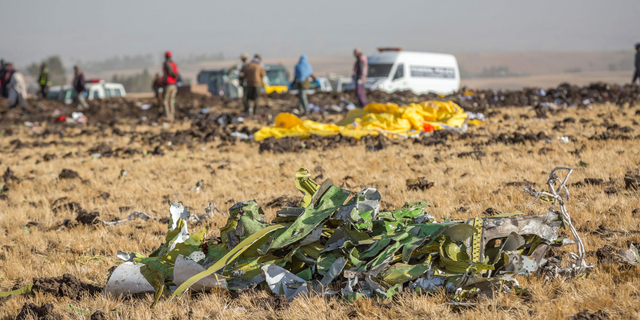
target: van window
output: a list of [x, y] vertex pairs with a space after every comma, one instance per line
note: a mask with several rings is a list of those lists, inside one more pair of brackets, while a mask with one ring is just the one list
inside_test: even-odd
[[97, 99], [99, 98], [99, 94], [98, 90], [95, 90], [93, 93], [92, 99], [93, 97], [93, 99]]
[[419, 66], [410, 66], [410, 73], [411, 77], [424, 78], [440, 78], [455, 79], [455, 68], [441, 67]]
[[108, 88], [104, 88], [105, 99], [106, 98], [110, 98], [112, 96], [111, 91], [112, 90]]
[[396, 69], [396, 71], [394, 75], [393, 80], [400, 79], [404, 77], [404, 66], [403, 64], [399, 64]]
[[370, 77], [389, 77], [393, 64], [369, 64], [368, 67], [368, 72], [367, 76]]
[[114, 88], [114, 96], [116, 97], [120, 97], [122, 96], [121, 91], [119, 88]]

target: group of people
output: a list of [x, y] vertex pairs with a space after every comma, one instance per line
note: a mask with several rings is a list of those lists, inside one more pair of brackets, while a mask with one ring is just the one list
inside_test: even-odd
[[[243, 97], [244, 113], [252, 114], [258, 109], [260, 95], [264, 85], [263, 80], [267, 74], [261, 57], [258, 53], [249, 62], [247, 53], [240, 56], [241, 63], [234, 68], [244, 92]], [[167, 121], [175, 121], [175, 103], [177, 91], [177, 84], [180, 77], [177, 66], [172, 59], [172, 52], [166, 51], [161, 76], [157, 73], [153, 85], [153, 89], [158, 100], [158, 104], [163, 106]], [[11, 108], [18, 106], [24, 108], [27, 95], [27, 89], [24, 77], [11, 63], [0, 60], [0, 94], [5, 98], [9, 99]], [[298, 108], [301, 114], [306, 115], [309, 111], [309, 106], [307, 94], [311, 81], [317, 81], [307, 55], [302, 55], [295, 67], [294, 77], [292, 87], [298, 91]], [[355, 60], [353, 68], [353, 80], [356, 97], [360, 107], [364, 107], [367, 103], [365, 88], [368, 66], [367, 58], [360, 49], [356, 48], [353, 53]], [[83, 95], [86, 91], [84, 74], [78, 66], [74, 66], [74, 77], [72, 85], [77, 93], [76, 100], [80, 109], [89, 107]], [[40, 75], [38, 79], [41, 98], [46, 97], [50, 86], [49, 71], [44, 63], [40, 66]], [[640, 79], [640, 42], [635, 45], [636, 50], [635, 61], [635, 69], [632, 84]]]
[[240, 57], [241, 63], [232, 68], [231, 72], [236, 73], [239, 81], [239, 83], [243, 90], [243, 95], [242, 95], [244, 110], [245, 113], [252, 114], [258, 110], [260, 94], [264, 85], [263, 79], [266, 75], [266, 73], [262, 58], [259, 54], [255, 54], [251, 61], [248, 61], [249, 56], [243, 53]]
[[[248, 58], [247, 54], [240, 55], [241, 64], [233, 69], [239, 69], [238, 78], [244, 92], [243, 98], [244, 110], [246, 113], [253, 114], [254, 110], [258, 107], [258, 100], [264, 84], [263, 79], [266, 75], [260, 55], [256, 54], [250, 62], [247, 62]], [[306, 55], [302, 55], [295, 67], [292, 86], [298, 93], [298, 107], [300, 114], [305, 115], [309, 112], [309, 105], [307, 95], [307, 91], [310, 87], [311, 81], [315, 82], [316, 78], [313, 73], [313, 69]], [[364, 107], [367, 102], [365, 87], [368, 66], [367, 57], [363, 54], [361, 50], [356, 48], [353, 53], [356, 60], [353, 69], [353, 78], [357, 99], [360, 106]]]

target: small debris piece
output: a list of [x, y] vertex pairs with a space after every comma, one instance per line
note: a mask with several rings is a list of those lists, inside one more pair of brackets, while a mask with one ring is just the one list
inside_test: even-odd
[[415, 190], [413, 191], [421, 190], [423, 191], [433, 187], [435, 184], [434, 182], [430, 182], [424, 177], [418, 177], [420, 178], [408, 179], [406, 181], [407, 189], [410, 190]]

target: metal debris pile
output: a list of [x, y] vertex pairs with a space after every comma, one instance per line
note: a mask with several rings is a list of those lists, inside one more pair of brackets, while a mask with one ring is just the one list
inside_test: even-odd
[[[548, 276], [574, 276], [588, 271], [593, 267], [584, 261], [584, 247], [564, 206], [569, 194], [565, 185], [571, 172], [570, 168], [556, 168], [551, 172], [547, 191], [538, 191], [529, 186], [524, 190], [536, 198], [551, 202], [551, 210], [539, 215], [525, 215], [521, 212], [508, 213], [482, 218], [438, 221], [426, 211], [429, 205], [424, 202], [407, 203], [401, 209], [385, 212], [380, 210], [381, 195], [376, 189], [366, 188], [351, 197], [350, 192], [337, 187], [328, 179], [321, 184], [314, 182], [306, 169], [302, 168], [296, 173], [296, 186], [305, 195], [299, 207], [283, 207], [271, 223], [264, 222], [264, 212], [255, 201], [240, 202], [231, 207], [227, 224], [220, 229], [220, 238], [206, 239], [207, 227], [191, 235], [186, 227], [190, 217], [189, 209], [174, 201], [170, 207], [171, 216], [166, 242], [147, 257], [136, 253], [119, 252], [117, 256], [126, 261], [114, 269], [104, 290], [113, 295], [155, 291], [154, 307], [164, 292], [172, 291], [172, 297], [179, 297], [187, 290], [202, 291], [214, 288], [239, 290], [257, 286], [285, 296], [290, 299], [300, 295], [342, 296], [346, 300], [375, 296], [388, 298], [404, 290], [426, 292], [443, 289], [452, 294], [454, 303], [463, 303], [480, 294], [490, 295], [494, 290], [512, 292], [521, 291], [513, 275], [537, 273]], [[563, 268], [558, 261], [546, 261], [545, 256], [550, 247], [577, 244], [577, 254], [570, 254], [570, 266]], [[562, 227], [570, 229], [574, 240], [560, 237], [557, 230]], [[555, 173], [560, 170], [569, 170], [564, 179], [559, 179]]]

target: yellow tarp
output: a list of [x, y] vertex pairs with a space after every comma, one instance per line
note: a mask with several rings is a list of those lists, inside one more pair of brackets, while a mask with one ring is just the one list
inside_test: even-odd
[[274, 126], [262, 128], [254, 134], [255, 141], [260, 141], [273, 136], [277, 138], [297, 136], [305, 139], [313, 135], [328, 136], [340, 134], [358, 139], [366, 135], [372, 135], [376, 136], [381, 133], [391, 135], [413, 135], [424, 132], [462, 126], [467, 118], [467, 113], [454, 102], [428, 101], [423, 102], [402, 106], [392, 103], [383, 104], [379, 103], [370, 103], [362, 109], [356, 109], [349, 111], [345, 118], [336, 124], [325, 124], [308, 120], [302, 120], [291, 113], [280, 113], [276, 117]]

